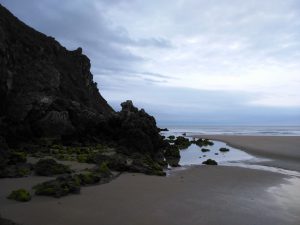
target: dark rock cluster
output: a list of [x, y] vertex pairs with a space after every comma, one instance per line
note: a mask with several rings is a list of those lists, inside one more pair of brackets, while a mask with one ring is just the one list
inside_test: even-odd
[[60, 143], [65, 146], [86, 146], [97, 143], [103, 143], [113, 147], [121, 154], [127, 156], [137, 153], [150, 158], [155, 161], [163, 161], [163, 151], [169, 144], [163, 140], [156, 125], [155, 119], [144, 111], [136, 108], [130, 100], [121, 104], [122, 108], [121, 112], [115, 112], [101, 95], [90, 71], [90, 61], [82, 52], [81, 47], [73, 51], [69, 51], [58, 43], [53, 37], [49, 37], [31, 28], [16, 18], [0, 4], [0, 170], [6, 167], [9, 158], [12, 153], [12, 149], [21, 149], [26, 152]]

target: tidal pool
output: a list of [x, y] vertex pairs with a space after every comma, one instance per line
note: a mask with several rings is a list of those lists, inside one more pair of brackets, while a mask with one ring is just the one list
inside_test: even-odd
[[[212, 159], [218, 162], [218, 164], [223, 164], [227, 162], [232, 162], [249, 160], [253, 160], [255, 157], [245, 152], [235, 148], [226, 145], [226, 143], [218, 141], [213, 141], [214, 145], [212, 146], [206, 146], [200, 147], [195, 144], [193, 144], [186, 149], [180, 150], [180, 153], [181, 157], [179, 163], [181, 166], [196, 165], [202, 164], [202, 162], [208, 159]], [[225, 147], [229, 149], [229, 151], [227, 152], [222, 152], [218, 149]], [[204, 148], [205, 149], [209, 149], [209, 151], [205, 152], [200, 151]]]

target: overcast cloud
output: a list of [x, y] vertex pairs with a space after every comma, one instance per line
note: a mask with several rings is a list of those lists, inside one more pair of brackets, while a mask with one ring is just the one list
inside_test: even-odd
[[0, 0], [0, 2], [27, 24], [42, 32], [54, 37], [69, 49], [75, 49], [80, 46], [91, 60], [94, 79], [99, 85], [101, 93], [116, 109], [121, 101], [131, 99], [139, 106], [154, 114], [160, 123], [176, 123], [221, 124], [300, 124], [300, 0], [254, 0], [250, 1], [230, 0], [213, 0], [209, 1], [199, 0], [154, 0], [150, 1], [134, 0], [63, 0]]

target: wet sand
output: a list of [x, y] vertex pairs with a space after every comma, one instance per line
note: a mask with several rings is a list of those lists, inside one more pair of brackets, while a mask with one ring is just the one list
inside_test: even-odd
[[227, 135], [195, 135], [194, 137], [208, 138], [209, 139], [222, 141], [233, 147], [243, 150], [251, 154], [269, 159], [273, 159], [270, 161], [262, 162], [263, 165], [272, 166], [292, 170], [300, 171], [300, 136], [249, 136]]
[[206, 225], [253, 225], [257, 224], [288, 225], [295, 225], [300, 223], [300, 201], [294, 201], [300, 197], [299, 192], [295, 194], [283, 190], [284, 185], [288, 187], [298, 185], [299, 179], [291, 183], [288, 176], [270, 172], [235, 167], [217, 166], [196, 166], [182, 171], [172, 172], [170, 176], [166, 177], [148, 176], [140, 174], [124, 174], [110, 183], [96, 186], [84, 187], [80, 195], [72, 195], [59, 199], [34, 196], [31, 202], [25, 203], [14, 202], [5, 198], [11, 190], [22, 187], [29, 188], [34, 184], [48, 178], [36, 177], [13, 179], [0, 179], [0, 212], [3, 217], [25, 225], [64, 225], [68, 224], [77, 225], [116, 225], [120, 224], [125, 225], [169, 225], [197, 225], [201, 224]]

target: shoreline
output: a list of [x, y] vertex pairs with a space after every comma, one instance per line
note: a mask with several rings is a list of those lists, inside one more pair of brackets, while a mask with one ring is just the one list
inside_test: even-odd
[[213, 140], [225, 142], [228, 146], [242, 150], [248, 153], [261, 158], [266, 159], [266, 161], [260, 162], [257, 164], [276, 167], [285, 169], [292, 170], [300, 171], [300, 136], [261, 136], [227, 135], [193, 135], [190, 137], [201, 138], [205, 138]]
[[[297, 201], [294, 206], [295, 195], [291, 200], [289, 193], [285, 193], [284, 185], [290, 185], [290, 176], [270, 172], [237, 167], [217, 166], [195, 166], [185, 170], [178, 171], [170, 176], [166, 177], [149, 176], [142, 174], [125, 173], [108, 184], [85, 187], [80, 195], [71, 195], [59, 199], [39, 196], [34, 197], [30, 203], [18, 203], [5, 199], [5, 194], [10, 188], [14, 188], [20, 185], [29, 185], [28, 180], [21, 178], [17, 184], [15, 179], [8, 179], [0, 180], [0, 203], [1, 213], [3, 217], [24, 225], [63, 225], [67, 224], [80, 225], [84, 224], [91, 225], [103, 224], [108, 225], [122, 224], [127, 225], [149, 224], [166, 225], [179, 225], [183, 224], [190, 225], [198, 224], [215, 225], [219, 224], [228, 225], [250, 225], [254, 224], [295, 225], [300, 221], [299, 206]], [[289, 208], [279, 202], [278, 197], [291, 201]]]

